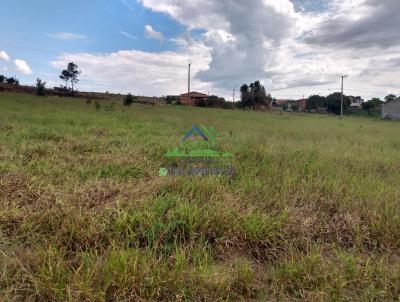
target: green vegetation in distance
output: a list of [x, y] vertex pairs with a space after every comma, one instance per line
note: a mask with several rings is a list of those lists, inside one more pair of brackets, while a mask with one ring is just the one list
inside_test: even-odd
[[[352, 117], [341, 119], [328, 115], [208, 109], [178, 106], [148, 106], [136, 104], [123, 106], [122, 101], [92, 100], [1, 93], [0, 98], [0, 301], [316, 301], [396, 301], [400, 295], [400, 208], [398, 203], [400, 194], [400, 128], [398, 122]], [[158, 173], [167, 151], [176, 148], [185, 132], [193, 124], [214, 125], [222, 148], [234, 154], [235, 177], [159, 177]]]

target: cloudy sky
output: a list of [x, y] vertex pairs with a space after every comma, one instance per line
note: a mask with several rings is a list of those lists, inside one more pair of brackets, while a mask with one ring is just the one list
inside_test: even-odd
[[18, 77], [22, 83], [33, 84], [37, 77], [44, 79], [51, 86], [61, 85], [57, 77], [70, 60], [77, 63], [82, 71], [79, 89], [153, 95], [179, 94], [186, 91], [187, 63], [192, 62], [193, 90], [228, 97], [243, 84], [259, 79], [275, 98], [299, 98], [313, 94], [327, 94], [340, 89], [340, 75], [347, 74], [345, 92], [350, 95], [360, 95], [367, 99], [375, 96], [382, 97], [390, 93], [400, 94], [400, 0], [84, 0], [55, 1], [51, 0], [13, 0], [2, 4], [0, 15], [0, 74]]

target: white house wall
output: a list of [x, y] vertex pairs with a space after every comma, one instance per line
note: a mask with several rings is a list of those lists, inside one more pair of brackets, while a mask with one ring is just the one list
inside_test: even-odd
[[382, 105], [382, 118], [386, 118], [400, 120], [400, 100], [396, 100]]

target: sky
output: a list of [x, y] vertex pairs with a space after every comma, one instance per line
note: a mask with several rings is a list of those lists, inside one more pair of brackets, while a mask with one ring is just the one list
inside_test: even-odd
[[349, 75], [345, 80], [345, 93], [367, 99], [400, 93], [400, 0], [117, 0], [37, 0], [14, 0], [1, 4], [0, 17], [0, 74], [17, 77], [21, 83], [33, 85], [38, 77], [47, 82], [48, 87], [58, 86], [64, 83], [57, 77], [70, 61], [76, 63], [82, 72], [77, 88], [83, 91], [116, 92], [152, 96], [177, 95], [187, 91], [187, 64], [192, 62], [192, 90], [222, 96], [231, 99], [234, 88], [237, 96], [242, 84], [260, 80], [272, 97], [297, 99], [314, 94], [327, 95], [341, 89], [341, 75]]

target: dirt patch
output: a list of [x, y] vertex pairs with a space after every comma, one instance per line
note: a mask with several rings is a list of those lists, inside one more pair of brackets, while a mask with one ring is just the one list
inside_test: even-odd
[[15, 172], [13, 173], [0, 173], [0, 200], [11, 201], [20, 198], [25, 194], [28, 189], [28, 183], [26, 174], [20, 173]]
[[108, 134], [108, 130], [105, 128], [91, 128], [89, 131], [90, 134], [97, 136], [104, 136]]
[[0, 123], [0, 132], [6, 132], [11, 131], [13, 130], [13, 126], [9, 124]]
[[[70, 152], [74, 153], [74, 158], [76, 153], [81, 154], [90, 153], [96, 151], [96, 149], [95, 145], [93, 145], [87, 142], [82, 142], [75, 139], [68, 138], [61, 144], [61, 148], [64, 150], [72, 151]], [[68, 153], [65, 153], [65, 156], [68, 156]]]
[[37, 210], [49, 207], [49, 204], [55, 197], [54, 193], [43, 189], [30, 183], [26, 174], [21, 173], [17, 172], [11, 173], [4, 173], [0, 174], [0, 203], [2, 203], [6, 206], [13, 206], [18, 208], [22, 208], [29, 207], [30, 210]]
[[93, 208], [104, 207], [114, 202], [121, 192], [121, 188], [114, 184], [109, 182], [104, 181], [102, 182], [97, 182], [87, 187], [81, 188], [71, 193], [68, 198], [71, 202], [73, 204], [80, 207], [91, 209]]

